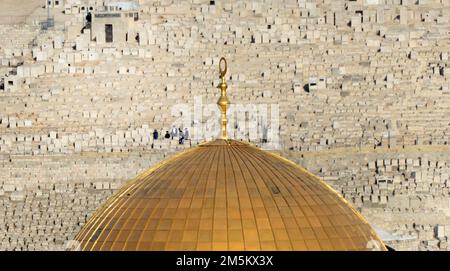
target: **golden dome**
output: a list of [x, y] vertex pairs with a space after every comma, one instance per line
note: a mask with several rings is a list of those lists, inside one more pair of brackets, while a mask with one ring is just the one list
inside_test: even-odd
[[219, 64], [221, 82], [218, 87], [222, 90], [218, 105], [221, 112], [221, 139], [216, 140], [185, 151], [163, 162], [129, 182], [94, 214], [76, 237], [82, 250], [362, 250], [375, 249], [386, 250], [385, 246], [365, 219], [335, 191], [324, 182], [289, 160], [249, 145], [228, 139], [226, 113], [229, 103], [225, 78], [228, 63], [222, 57]]
[[368, 250], [378, 243], [382, 251], [387, 249], [366, 220], [333, 189], [320, 179], [288, 160], [250, 145], [230, 140], [219, 139], [187, 150], [161, 163], [128, 183], [105, 203], [90, 219], [76, 237], [80, 244], [82, 250], [348, 250]]

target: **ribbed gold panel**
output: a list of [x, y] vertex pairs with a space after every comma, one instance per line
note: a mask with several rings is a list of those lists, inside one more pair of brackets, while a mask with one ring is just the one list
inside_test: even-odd
[[81, 242], [82, 250], [366, 250], [369, 240], [378, 241], [384, 246], [372, 229], [358, 212], [322, 181], [299, 167], [279, 157], [251, 146], [233, 141], [218, 140], [186, 151], [170, 159], [127, 184], [91, 217], [75, 239]]

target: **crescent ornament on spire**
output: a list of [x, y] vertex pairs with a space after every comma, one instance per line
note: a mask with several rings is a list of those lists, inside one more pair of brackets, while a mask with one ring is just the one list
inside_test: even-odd
[[[226, 114], [228, 107], [229, 103], [230, 104], [229, 100], [227, 96], [227, 84], [225, 78], [225, 77], [227, 70], [227, 64], [226, 60], [223, 56], [220, 60], [219, 65], [219, 70], [220, 74], [221, 82], [218, 87], [221, 91], [221, 95], [217, 103], [219, 108], [221, 112], [221, 133], [220, 138], [226, 140], [228, 139], [227, 127], [227, 118]], [[222, 69], [222, 64], [224, 64], [224, 66]]]

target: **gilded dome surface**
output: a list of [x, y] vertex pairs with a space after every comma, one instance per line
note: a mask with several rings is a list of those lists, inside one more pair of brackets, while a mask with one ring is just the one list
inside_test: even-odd
[[114, 195], [93, 215], [76, 237], [83, 250], [266, 250], [367, 250], [380, 243], [380, 250], [386, 250], [385, 246], [365, 219], [335, 191], [320, 179], [288, 160], [250, 145], [230, 140], [219, 139], [187, 150], [163, 162], [126, 184], [119, 192]]

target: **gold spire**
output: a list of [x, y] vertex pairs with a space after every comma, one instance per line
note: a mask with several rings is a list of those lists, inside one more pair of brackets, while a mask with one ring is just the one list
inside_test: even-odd
[[[227, 129], [227, 118], [226, 114], [228, 107], [230, 103], [227, 96], [227, 84], [225, 80], [225, 76], [227, 71], [227, 63], [224, 57], [222, 57], [219, 63], [219, 67], [221, 82], [218, 87], [219, 88], [221, 89], [221, 95], [217, 103], [221, 112], [221, 138], [225, 140], [229, 139], [228, 138]], [[224, 63], [224, 67], [222, 70], [222, 63]]]

